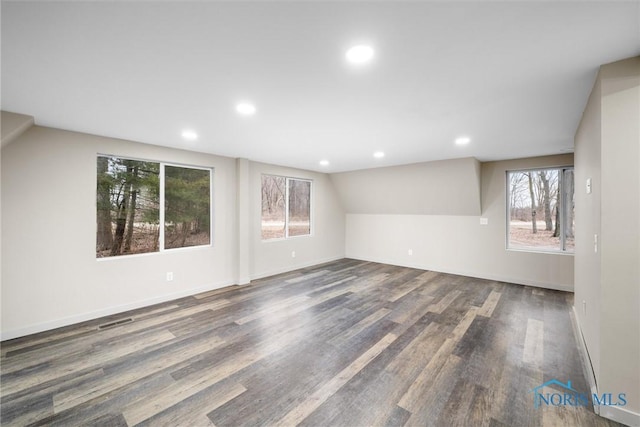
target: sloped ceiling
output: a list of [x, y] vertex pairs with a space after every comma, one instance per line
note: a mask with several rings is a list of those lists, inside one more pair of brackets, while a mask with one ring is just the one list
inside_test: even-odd
[[3, 147], [14, 141], [21, 134], [34, 124], [34, 118], [30, 116], [8, 112], [0, 111], [1, 145]]
[[377, 168], [332, 174], [330, 176], [339, 195], [346, 213], [355, 214], [403, 214], [426, 215], [481, 215], [481, 170], [479, 161], [472, 158], [463, 158], [389, 167]]

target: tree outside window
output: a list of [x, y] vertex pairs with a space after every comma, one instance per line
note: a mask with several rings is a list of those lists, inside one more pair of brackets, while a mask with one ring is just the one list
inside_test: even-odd
[[[112, 156], [97, 156], [97, 219], [96, 256], [99, 258], [135, 254], [158, 252], [167, 249], [210, 244], [211, 214], [211, 169], [167, 165], [157, 162], [135, 160]], [[164, 199], [164, 209], [160, 209], [162, 199]], [[163, 179], [164, 186], [160, 187]]]
[[261, 232], [262, 240], [280, 239], [298, 236], [311, 235], [311, 181], [271, 175], [262, 175], [262, 213]]
[[164, 245], [165, 249], [204, 245], [208, 245], [210, 241], [210, 170], [171, 166], [167, 165], [164, 167], [165, 185], [165, 192]]
[[547, 168], [545, 169], [514, 171], [507, 172], [508, 198], [508, 249], [574, 252], [574, 187], [573, 168]]

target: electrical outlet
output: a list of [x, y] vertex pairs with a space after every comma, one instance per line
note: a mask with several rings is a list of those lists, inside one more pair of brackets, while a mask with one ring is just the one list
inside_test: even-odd
[[167, 272], [166, 275], [166, 280], [169, 281], [173, 281], [173, 272]]
[[594, 253], [597, 253], [598, 251], [598, 235], [596, 234], [594, 234]]
[[586, 302], [584, 299], [582, 302], [583, 312], [583, 314], [587, 315], [586, 314]]
[[412, 249], [408, 249], [408, 255], [411, 256], [413, 255], [413, 253]]
[[489, 218], [481, 217], [480, 220], [480, 225], [488, 225], [489, 220], [487, 219]]
[[291, 252], [291, 257], [294, 258], [296, 257], [296, 252], [294, 251]]

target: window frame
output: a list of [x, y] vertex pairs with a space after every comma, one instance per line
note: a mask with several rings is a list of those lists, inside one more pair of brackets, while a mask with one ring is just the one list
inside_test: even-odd
[[532, 247], [510, 247], [511, 202], [511, 195], [510, 191], [511, 185], [511, 173], [523, 173], [535, 171], [555, 170], [558, 171], [558, 188], [562, 195], [566, 194], [565, 171], [569, 170], [573, 171], [574, 177], [574, 194], [573, 199], [575, 200], [575, 165], [561, 165], [559, 166], [547, 166], [526, 168], [508, 169], [505, 172], [505, 215], [505, 250], [517, 252], [543, 253], [548, 254], [569, 255], [573, 256], [575, 253], [575, 248], [572, 250], [566, 250], [566, 224], [567, 220], [566, 197], [561, 197], [558, 208], [561, 212], [560, 217], [560, 242], [559, 249], [555, 250]]
[[[260, 230], [261, 242], [267, 242], [282, 241], [292, 239], [311, 237], [314, 235], [314, 204], [313, 200], [314, 198], [313, 179], [301, 178], [293, 177], [282, 175], [267, 173], [261, 173], [260, 178]], [[264, 176], [279, 177], [285, 179], [285, 204], [284, 208], [285, 210], [284, 237], [276, 237], [266, 239], [262, 238], [262, 184]], [[307, 234], [289, 236], [289, 197], [290, 193], [289, 182], [292, 180], [296, 181], [309, 182], [309, 233]]]
[[[162, 231], [159, 238], [160, 249], [159, 253], [170, 251], [193, 249], [198, 248], [213, 247], [214, 241], [214, 205], [213, 201], [214, 197], [214, 168], [212, 167], [197, 166], [171, 162], [160, 162], [160, 184], [161, 188], [160, 195], [160, 212], [159, 219]], [[165, 166], [185, 168], [189, 169], [204, 170], [209, 172], [209, 243], [204, 245], [198, 245], [170, 248], [165, 248], [165, 186]]]
[[[176, 251], [192, 250], [196, 250], [204, 248], [210, 248], [214, 246], [215, 233], [214, 204], [214, 176], [215, 168], [211, 166], [194, 165], [175, 162], [167, 162], [158, 160], [141, 158], [133, 156], [126, 156], [110, 154], [98, 153], [95, 155], [96, 161], [99, 157], [114, 158], [143, 162], [157, 163], [159, 168], [159, 178], [158, 183], [159, 187], [158, 208], [158, 230], [159, 234], [158, 239], [158, 251], [134, 253], [100, 257], [95, 255], [96, 261], [106, 261], [108, 260], [164, 254]], [[209, 243], [207, 244], [170, 248], [164, 248], [165, 239], [165, 166], [202, 170], [209, 171]], [[95, 216], [97, 219], [97, 205], [94, 201]], [[97, 199], [97, 185], [95, 191], [96, 201]], [[96, 223], [95, 235], [97, 233], [97, 221]]]

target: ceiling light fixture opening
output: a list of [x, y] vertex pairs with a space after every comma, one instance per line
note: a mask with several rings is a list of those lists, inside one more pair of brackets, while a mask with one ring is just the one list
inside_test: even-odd
[[374, 50], [371, 46], [365, 45], [356, 45], [347, 50], [346, 54], [346, 58], [350, 63], [355, 64], [363, 64], [368, 62], [372, 60], [375, 54]]
[[456, 139], [455, 142], [458, 145], [466, 145], [470, 143], [471, 139], [468, 137], [460, 137]]
[[236, 105], [236, 110], [239, 114], [243, 115], [248, 116], [255, 114], [256, 110], [256, 106], [251, 103], [245, 102], [243, 102]]
[[373, 154], [374, 157], [379, 159], [384, 157], [385, 155], [385, 153], [381, 151], [378, 151]]
[[194, 141], [198, 139], [198, 135], [195, 131], [191, 130], [184, 130], [181, 135], [182, 135], [183, 138], [188, 141]]
[[318, 163], [322, 166], [327, 166], [329, 165], [329, 161], [327, 160], [322, 160]]

